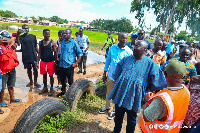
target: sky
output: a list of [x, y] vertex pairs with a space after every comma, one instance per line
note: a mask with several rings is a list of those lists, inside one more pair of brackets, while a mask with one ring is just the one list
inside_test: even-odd
[[[130, 13], [131, 1], [133, 0], [0, 0], [0, 10], [7, 10], [11, 11], [15, 13], [19, 16], [26, 16], [28, 17], [33, 16], [38, 17], [36, 16], [50, 17], [56, 15], [54, 16], [58, 16], [61, 18], [66, 19], [69, 21], [75, 21], [79, 20], [80, 21], [91, 22], [92, 20], [101, 18], [104, 19], [114, 19], [112, 20], [123, 18], [121, 17], [126, 17], [126, 18], [131, 20], [133, 26], [137, 26], [138, 24], [138, 20], [134, 18], [136, 13]], [[156, 17], [153, 13], [153, 11], [149, 11], [151, 12], [145, 12], [145, 23], [147, 27], [150, 27], [150, 23], [151, 24], [151, 28], [153, 28], [158, 24], [156, 21]], [[183, 30], [185, 30], [185, 22], [184, 24], [183, 22], [182, 27], [180, 27], [178, 31]]]

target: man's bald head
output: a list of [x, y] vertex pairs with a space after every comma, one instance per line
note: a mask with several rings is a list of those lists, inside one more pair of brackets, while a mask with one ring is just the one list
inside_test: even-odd
[[162, 49], [163, 45], [163, 41], [160, 39], [156, 39], [155, 43], [154, 44], [154, 49], [156, 52]]
[[122, 38], [122, 37], [127, 35], [127, 33], [123, 32], [121, 33], [119, 33], [118, 38]]
[[146, 41], [142, 40], [139, 40], [135, 43], [141, 46], [142, 48], [147, 49], [148, 49], [148, 43], [147, 45]]
[[134, 48], [133, 53], [136, 59], [142, 59], [145, 55], [148, 48], [148, 44], [144, 41], [142, 40], [138, 40], [135, 45]]

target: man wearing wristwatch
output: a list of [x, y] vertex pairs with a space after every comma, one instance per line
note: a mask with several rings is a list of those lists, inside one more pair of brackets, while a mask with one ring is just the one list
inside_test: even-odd
[[[120, 33], [118, 38], [119, 42], [119, 44], [114, 44], [116, 45], [111, 46], [107, 56], [105, 65], [104, 69], [103, 80], [105, 83], [107, 79], [107, 92], [106, 97], [108, 97], [108, 96], [111, 91], [113, 87], [115, 82], [113, 78], [112, 77], [113, 72], [115, 72], [115, 70], [117, 63], [123, 59], [125, 57], [129, 56], [133, 54], [132, 50], [127, 46], [126, 47], [127, 39], [128, 35], [125, 33]], [[106, 98], [106, 104], [104, 108], [100, 110], [99, 111], [100, 114], [103, 114], [110, 110], [110, 100], [107, 100]], [[110, 120], [114, 118], [115, 116], [115, 110], [113, 106], [113, 109], [109, 115], [108, 118]], [[107, 76], [106, 77], [107, 70], [108, 72]]]
[[[68, 78], [68, 82], [70, 86], [73, 82], [74, 72], [74, 68], [78, 66], [78, 64], [80, 61], [83, 54], [79, 46], [76, 41], [74, 41], [71, 37], [72, 32], [71, 29], [66, 29], [64, 33], [62, 33], [67, 35], [62, 35], [66, 37], [65, 38], [62, 42], [61, 45], [60, 62], [60, 71], [61, 71], [60, 75], [62, 87], [61, 90], [62, 92], [57, 95], [57, 97], [64, 95], [66, 92], [66, 77]], [[77, 60], [76, 58], [77, 56]]]

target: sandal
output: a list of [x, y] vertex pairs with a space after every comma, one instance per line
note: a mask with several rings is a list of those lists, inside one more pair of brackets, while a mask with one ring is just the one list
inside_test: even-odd
[[0, 114], [3, 114], [4, 112], [4, 111], [0, 109]]
[[34, 84], [30, 84], [30, 82], [25, 86], [28, 87], [29, 87], [33, 85]]
[[8, 106], [6, 102], [4, 102], [0, 104], [2, 108], [3, 107], [7, 107]]
[[10, 101], [10, 103], [22, 102], [21, 101], [21, 99], [15, 99], [15, 101]]

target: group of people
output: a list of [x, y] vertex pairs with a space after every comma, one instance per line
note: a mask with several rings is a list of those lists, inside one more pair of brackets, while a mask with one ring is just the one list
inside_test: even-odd
[[[142, 110], [142, 117], [140, 123], [140, 128], [144, 133], [155, 132], [179, 132], [183, 124], [192, 127], [190, 132], [194, 132], [199, 129], [199, 113], [200, 108], [199, 100], [193, 100], [199, 97], [200, 77], [196, 74], [200, 75], [200, 63], [195, 62], [195, 49], [186, 44], [174, 45], [173, 41], [169, 44], [160, 39], [156, 39], [154, 45], [145, 39], [145, 31], [141, 30], [131, 35], [131, 42], [127, 42], [128, 37], [128, 33], [119, 33], [118, 38], [119, 43], [115, 45], [115, 40], [111, 37], [111, 33], [109, 33], [102, 50], [106, 47], [106, 60], [103, 75], [103, 81], [107, 83], [106, 103], [104, 108], [100, 109], [99, 113], [103, 114], [111, 110], [111, 100], [113, 100], [114, 106], [109, 114], [108, 119], [114, 119], [115, 122], [114, 133], [120, 133], [125, 112], [127, 113], [127, 120], [126, 133], [133, 133], [135, 129], [137, 114]], [[14, 98], [14, 89], [16, 78], [16, 73], [15, 69], [19, 64], [16, 52], [22, 52], [22, 60], [24, 67], [27, 71], [30, 82], [26, 86], [33, 86], [39, 88], [42, 86], [37, 82], [38, 74], [38, 70], [40, 67], [40, 73], [43, 77], [44, 86], [40, 94], [47, 92], [50, 97], [54, 94], [54, 80], [53, 75], [56, 74], [58, 79], [58, 84], [61, 88], [61, 92], [56, 96], [63, 96], [66, 92], [67, 82], [69, 86], [73, 83], [74, 71], [75, 66], [80, 68], [77, 74], [81, 73], [86, 74], [86, 67], [87, 55], [90, 44], [88, 37], [82, 33], [84, 29], [80, 28], [78, 33], [75, 33], [76, 39], [71, 37], [72, 32], [71, 29], [61, 30], [58, 33], [59, 40], [53, 41], [50, 37], [50, 29], [44, 29], [43, 34], [44, 38], [37, 45], [37, 40], [35, 35], [29, 34], [29, 29], [28, 25], [24, 25], [15, 34], [11, 34], [4, 30], [0, 31], [0, 68], [2, 76], [2, 86], [0, 96], [1, 107], [6, 107], [7, 103], [4, 100], [4, 91], [7, 85], [10, 96], [10, 103], [22, 101]], [[47, 73], [50, 78], [50, 91], [48, 91], [47, 78]], [[16, 48], [21, 45], [21, 50], [16, 50]], [[193, 120], [189, 118], [192, 112]], [[195, 103], [195, 111], [193, 105]], [[0, 113], [4, 113], [1, 109]]]
[[[10, 96], [10, 102], [20, 102], [22, 99], [15, 99], [14, 94], [14, 90], [16, 79], [16, 72], [15, 67], [19, 66], [19, 63], [16, 52], [22, 52], [22, 62], [24, 66], [24, 69], [28, 69], [27, 70], [28, 77], [30, 81], [25, 87], [30, 87], [41, 88], [41, 85], [37, 82], [38, 76], [38, 70], [40, 70], [40, 74], [43, 75], [43, 83], [44, 85], [42, 89], [39, 93], [42, 94], [47, 92], [50, 97], [54, 94], [54, 79], [53, 75], [56, 74], [58, 79], [58, 84], [61, 90], [61, 92], [57, 94], [57, 97], [62, 96], [66, 93], [66, 89], [67, 85], [72, 85], [74, 78], [74, 68], [79, 66], [78, 74], [82, 72], [82, 65], [83, 67], [83, 75], [87, 74], [86, 73], [86, 69], [87, 53], [89, 48], [90, 42], [87, 36], [83, 34], [83, 29], [80, 27], [76, 40], [71, 37], [72, 32], [71, 29], [61, 30], [57, 33], [59, 38], [57, 41], [53, 41], [50, 37], [50, 29], [43, 29], [43, 39], [38, 43], [35, 35], [29, 33], [29, 26], [25, 24], [16, 33], [11, 34], [5, 30], [0, 30], [0, 70], [2, 82], [0, 93], [0, 103], [1, 107], [7, 107], [7, 104], [4, 100], [4, 91], [7, 86]], [[48, 91], [47, 78], [47, 73], [50, 78], [50, 90]], [[20, 50], [17, 49], [18, 46], [22, 46]], [[2, 109], [0, 113], [3, 113]]]
[[[125, 111], [127, 114], [127, 120], [126, 133], [133, 133], [135, 129], [137, 114], [143, 109], [140, 125], [141, 130], [145, 133], [156, 132], [169, 132], [178, 133], [179, 131], [183, 132], [187, 129], [181, 129], [182, 124], [191, 129], [190, 132], [194, 132], [199, 130], [199, 114], [200, 110], [199, 101], [192, 100], [194, 99], [200, 98], [199, 92], [200, 88], [200, 79], [197, 73], [199, 71], [200, 63], [195, 63], [190, 60], [196, 56], [192, 49], [195, 49], [186, 44], [182, 44], [175, 46], [170, 51], [167, 43], [160, 39], [156, 39], [153, 45], [144, 38], [145, 34], [145, 30], [141, 30], [137, 33], [133, 33], [131, 36], [131, 42], [127, 42], [128, 37], [127, 33], [120, 33], [118, 38], [119, 42], [118, 44], [110, 43], [107, 44], [107, 40], [111, 39], [110, 32], [103, 48], [107, 45], [106, 56], [106, 60], [103, 75], [103, 81], [108, 83], [107, 84], [106, 103], [104, 108], [100, 109], [98, 113], [103, 114], [109, 111], [108, 119], [110, 120], [114, 118], [115, 124], [114, 133], [119, 133], [121, 130]], [[110, 100], [113, 100], [114, 106], [111, 111]], [[194, 119], [189, 119], [191, 112], [193, 113]], [[192, 81], [195, 81], [195, 87], [191, 87]], [[179, 48], [179, 53], [174, 52], [177, 47]], [[188, 119], [191, 120], [190, 121], [190, 125], [186, 124]], [[195, 102], [195, 112], [192, 108]], [[186, 113], [190, 111], [190, 115]], [[188, 89], [188, 88], [190, 88], [190, 93]], [[192, 96], [193, 92], [194, 96]]]

